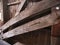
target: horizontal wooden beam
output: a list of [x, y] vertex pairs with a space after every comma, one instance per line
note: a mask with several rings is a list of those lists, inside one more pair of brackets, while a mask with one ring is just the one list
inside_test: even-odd
[[19, 1], [15, 1], [17, 2], [8, 3], [7, 5], [9, 6], [16, 5], [22, 3]]
[[6, 24], [3, 25], [0, 29], [2, 29], [2, 31], [3, 31], [9, 27], [10, 26], [14, 24], [15, 23], [16, 23], [21, 20], [30, 16], [36, 16], [31, 14], [34, 14], [38, 12], [40, 12], [52, 7], [57, 5], [60, 4], [60, 1], [52, 0], [51, 1], [49, 0], [45, 1], [43, 1], [35, 3], [35, 1], [32, 6], [30, 4], [31, 7], [30, 8], [26, 8], [25, 10], [20, 13], [20, 15], [18, 15], [9, 20]]
[[12, 2], [7, 4], [7, 6], [10, 6], [20, 4], [25, 2], [25, 0], [19, 0], [21, 1]]
[[9, 38], [17, 35], [25, 33], [39, 29], [47, 27], [53, 25], [53, 23], [55, 20], [54, 15], [52, 18], [51, 15], [46, 15], [48, 16], [45, 16], [41, 18], [37, 19], [25, 24], [14, 29], [3, 34], [3, 38], [6, 39], [4, 38]]

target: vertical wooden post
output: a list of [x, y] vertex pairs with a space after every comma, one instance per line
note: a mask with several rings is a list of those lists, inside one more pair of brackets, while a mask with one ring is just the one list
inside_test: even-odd
[[10, 19], [9, 10], [7, 6], [8, 0], [2, 0], [3, 4], [3, 13], [4, 23], [5, 23]]
[[55, 6], [57, 7], [53, 7], [52, 10], [52, 15], [57, 18], [54, 20], [58, 22], [56, 22], [58, 24], [54, 24], [55, 22], [53, 23], [51, 33], [52, 37], [51, 35], [51, 45], [60, 45], [59, 41], [60, 43], [60, 8], [59, 10], [60, 6]]

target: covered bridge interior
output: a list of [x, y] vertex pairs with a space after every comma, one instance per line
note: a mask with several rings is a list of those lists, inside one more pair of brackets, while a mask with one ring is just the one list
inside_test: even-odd
[[1, 44], [0, 45], [60, 45], [60, 0], [0, 0], [0, 42]]

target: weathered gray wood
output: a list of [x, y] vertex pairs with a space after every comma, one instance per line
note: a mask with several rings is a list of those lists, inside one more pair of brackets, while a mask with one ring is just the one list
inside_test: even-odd
[[21, 3], [17, 9], [15, 16], [19, 15], [20, 12], [22, 8], [26, 1], [27, 0], [21, 0]]
[[[31, 16], [31, 15], [44, 10], [57, 5], [60, 4], [60, 2], [55, 0], [46, 0], [48, 1], [43, 1], [35, 3], [33, 3], [33, 4], [30, 8], [26, 8], [23, 12], [19, 13], [21, 14], [19, 15], [15, 17], [14, 17], [1, 27], [0, 29], [2, 29], [2, 31], [3, 31], [10, 26], [19, 21], [29, 16]], [[34, 14], [33, 16], [35, 16]], [[38, 8], [37, 9], [37, 7], [38, 7]]]
[[9, 6], [16, 5], [22, 3], [24, 3], [24, 0], [18, 0], [20, 1], [13, 2], [6, 4]]
[[10, 6], [22, 3], [20, 1], [16, 1], [16, 2], [9, 3], [6, 5]]
[[55, 16], [51, 17], [51, 15], [46, 15], [48, 16], [45, 16], [41, 18], [35, 20], [25, 24], [14, 29], [3, 34], [3, 38], [8, 38], [21, 34], [25, 33], [39, 29], [50, 26], [53, 24], [55, 18], [53, 17]]
[[0, 9], [1, 17], [1, 21], [3, 21], [3, 5], [2, 0], [1, 0], [0, 5]]

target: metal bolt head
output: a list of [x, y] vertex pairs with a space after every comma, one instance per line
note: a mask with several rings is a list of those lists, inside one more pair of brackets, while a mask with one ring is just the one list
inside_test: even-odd
[[56, 10], [59, 10], [60, 8], [60, 7], [56, 7]]

